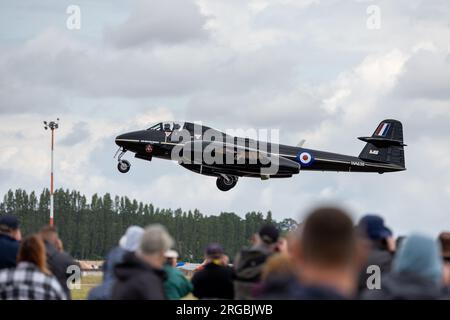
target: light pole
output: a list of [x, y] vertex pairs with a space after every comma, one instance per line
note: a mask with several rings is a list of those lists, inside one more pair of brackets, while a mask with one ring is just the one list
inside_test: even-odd
[[57, 121], [49, 121], [51, 122], [44, 121], [44, 129], [46, 130], [50, 129], [51, 131], [51, 167], [50, 188], [50, 226], [54, 226], [54, 198], [53, 200], [54, 192], [54, 134], [55, 130], [59, 128], [59, 118], [57, 118]]

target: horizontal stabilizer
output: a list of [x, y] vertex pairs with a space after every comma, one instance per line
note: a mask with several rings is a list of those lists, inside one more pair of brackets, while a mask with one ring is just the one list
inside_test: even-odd
[[366, 142], [379, 146], [397, 145], [400, 146], [405, 146], [407, 145], [402, 142], [403, 141], [386, 138], [372, 137], [371, 137], [358, 137], [358, 139], [363, 141]]

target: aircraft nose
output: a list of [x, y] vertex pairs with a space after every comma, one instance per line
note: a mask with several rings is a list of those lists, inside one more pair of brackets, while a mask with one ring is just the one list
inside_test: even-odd
[[137, 142], [145, 138], [145, 132], [147, 131], [132, 131], [134, 132], [130, 132], [119, 135], [116, 137], [115, 141], [118, 146], [123, 146], [126, 144]]
[[119, 146], [122, 146], [124, 141], [125, 139], [126, 141], [127, 135], [128, 134], [120, 134], [122, 135], [118, 135], [115, 139], [115, 143]]
[[124, 146], [127, 142], [131, 142], [137, 138], [135, 132], [128, 132], [130, 133], [125, 133], [117, 136], [115, 140], [116, 144], [119, 146]]

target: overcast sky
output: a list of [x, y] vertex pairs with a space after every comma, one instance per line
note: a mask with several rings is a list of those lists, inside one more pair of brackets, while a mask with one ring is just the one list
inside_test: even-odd
[[[0, 194], [13, 187], [40, 191], [49, 184], [49, 133], [43, 130], [42, 121], [61, 117], [61, 128], [57, 131], [56, 168], [56, 186], [79, 190], [88, 195], [107, 192], [132, 197], [162, 207], [190, 209], [197, 208], [208, 215], [232, 210], [242, 216], [249, 210], [272, 211], [275, 218], [299, 218], [312, 206], [325, 202], [337, 202], [350, 209], [355, 219], [367, 212], [382, 214], [397, 236], [416, 229], [435, 234], [450, 227], [450, 4], [447, 0], [360, 1], [336, 0], [226, 0], [66, 1], [0, 0]], [[114, 137], [121, 133], [147, 127], [158, 121], [176, 119], [198, 121], [219, 129], [252, 128], [279, 129], [281, 143], [294, 144], [305, 138], [307, 148], [357, 155], [365, 145], [355, 137], [371, 134], [379, 122], [387, 117], [403, 121], [407, 172], [380, 174], [302, 172], [291, 179], [268, 180], [241, 179], [233, 190], [225, 193], [216, 189], [214, 178], [194, 174], [171, 162], [155, 159], [150, 163], [125, 156], [133, 163], [129, 175], [120, 174], [116, 168]], [[71, 15], [66, 12], [69, 5], [77, 5], [81, 12], [80, 29], [70, 29]]]

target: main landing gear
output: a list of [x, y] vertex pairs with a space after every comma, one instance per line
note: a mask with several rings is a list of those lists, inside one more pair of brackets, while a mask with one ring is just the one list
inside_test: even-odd
[[118, 163], [117, 167], [120, 172], [122, 173], [126, 173], [130, 170], [131, 166], [131, 164], [126, 160], [120, 160]]
[[216, 185], [220, 191], [228, 191], [237, 185], [238, 177], [234, 176], [222, 175], [218, 177], [216, 181]]
[[130, 170], [131, 166], [130, 162], [126, 160], [121, 160], [122, 156], [126, 153], [126, 150], [124, 149], [119, 148], [119, 149], [116, 154], [120, 152], [119, 156], [118, 157], [118, 163], [117, 167], [120, 172], [122, 173], [126, 173]]

